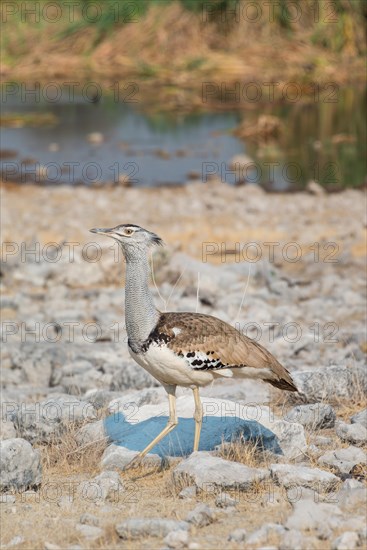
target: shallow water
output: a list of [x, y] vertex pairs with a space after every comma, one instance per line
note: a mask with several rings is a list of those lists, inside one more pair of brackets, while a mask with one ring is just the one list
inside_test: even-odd
[[[149, 186], [182, 184], [193, 179], [205, 181], [212, 174], [231, 184], [248, 182], [260, 184], [272, 191], [288, 191], [303, 188], [309, 180], [314, 179], [331, 190], [362, 185], [366, 174], [365, 166], [366, 120], [365, 92], [346, 89], [337, 93], [332, 103], [324, 98], [312, 103], [258, 104], [250, 110], [227, 109], [221, 112], [201, 112], [186, 114], [141, 111], [142, 104], [116, 103], [111, 95], [96, 104], [79, 94], [70, 101], [64, 95], [56, 102], [32, 95], [22, 97], [20, 93], [1, 98], [2, 113], [52, 113], [58, 118], [55, 126], [2, 128], [2, 173], [5, 180], [24, 182], [28, 180], [58, 184], [62, 183], [95, 185], [118, 181], [120, 176], [127, 175], [132, 186]], [[251, 126], [261, 114], [271, 114], [280, 118], [284, 129], [282, 135], [275, 141], [260, 142], [248, 139], [243, 142], [232, 135], [232, 130], [243, 120]], [[254, 164], [241, 174], [232, 172], [229, 167], [230, 158], [243, 152], [254, 160]], [[88, 134], [98, 133], [90, 143]]]

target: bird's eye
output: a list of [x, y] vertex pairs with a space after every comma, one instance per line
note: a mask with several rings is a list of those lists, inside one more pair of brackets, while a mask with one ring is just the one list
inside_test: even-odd
[[125, 229], [125, 235], [130, 235], [134, 232], [133, 231], [132, 229]]

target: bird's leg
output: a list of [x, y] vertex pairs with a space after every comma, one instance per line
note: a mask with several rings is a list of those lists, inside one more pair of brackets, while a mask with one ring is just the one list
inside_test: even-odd
[[194, 416], [195, 424], [194, 447], [194, 451], [198, 451], [201, 431], [203, 415], [203, 410], [198, 387], [195, 387], [193, 390], [195, 405], [195, 409]]
[[166, 427], [155, 437], [153, 441], [146, 446], [136, 457], [125, 466], [124, 471], [139, 466], [142, 460], [147, 453], [158, 443], [176, 427], [178, 423], [176, 408], [175, 386], [170, 386], [165, 388], [168, 394], [169, 406], [169, 418]]

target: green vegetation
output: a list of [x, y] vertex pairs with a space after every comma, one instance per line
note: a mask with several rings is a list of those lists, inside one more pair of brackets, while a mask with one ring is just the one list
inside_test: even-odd
[[[363, 0], [336, 0], [326, 3], [321, 0], [277, 0], [272, 8], [272, 22], [269, 17], [269, 23], [274, 23], [278, 28], [291, 34], [297, 26], [297, 13], [303, 13], [302, 22], [313, 28], [311, 39], [314, 44], [318, 44], [333, 51], [340, 52], [344, 47], [354, 49], [360, 53], [364, 51], [364, 41], [361, 37], [367, 12], [367, 3]], [[81, 17], [78, 21], [73, 21], [58, 35], [62, 38], [92, 26], [97, 31], [90, 47], [96, 46], [117, 27], [140, 20], [153, 6], [159, 6], [162, 10], [175, 2], [180, 2], [184, 9], [199, 14], [209, 20], [220, 23], [223, 29], [228, 29], [228, 21], [235, 22], [235, 17], [226, 17], [225, 13], [232, 14], [237, 10], [241, 14], [241, 0], [118, 0], [103, 0], [100, 15], [94, 19]], [[81, 0], [84, 5], [80, 12], [93, 13], [96, 4], [95, 0]], [[253, 4], [259, 4], [259, 9], [264, 10], [264, 2], [260, 0], [253, 0]], [[58, 0], [61, 5], [63, 0]]]
[[[352, 82], [365, 80], [364, 56], [366, 52], [365, 22], [367, 17], [367, 0], [250, 0], [137, 0], [80, 0], [75, 4], [60, 0], [53, 2], [43, 0], [24, 2], [19, 0], [12, 3], [13, 13], [2, 13], [1, 56], [7, 79], [62, 78], [76, 76], [83, 81], [100, 74], [106, 79], [141, 78], [183, 88], [200, 87], [203, 81], [240, 82], [245, 78], [261, 78], [265, 82], [296, 80], [305, 85], [314, 82]], [[65, 6], [73, 4], [73, 17]], [[39, 16], [29, 13], [36, 8]], [[0, 8], [5, 9], [5, 3], [0, 3]], [[28, 13], [23, 12], [26, 4]]]
[[[74, 22], [60, 34], [61, 38], [67, 36], [92, 25], [97, 31], [95, 38], [92, 45], [94, 46], [101, 41], [116, 27], [136, 22], [139, 19], [153, 6], [158, 6], [163, 9], [175, 1], [179, 1], [185, 9], [193, 12], [202, 14], [205, 9], [208, 11], [208, 15], [214, 20], [227, 11], [235, 9], [240, 0], [132, 0], [103, 0], [103, 8], [100, 15], [95, 22], [84, 17], [78, 21]], [[86, 12], [96, 4], [95, 0], [82, 0]]]
[[328, 10], [322, 18], [317, 11], [318, 19], [312, 37], [312, 42], [332, 51], [337, 52], [347, 49], [350, 54], [362, 54], [365, 52], [364, 29], [367, 16], [367, 3], [363, 0], [334, 0], [330, 5]]
[[[272, 8], [273, 21], [269, 20], [281, 29], [293, 32], [297, 23], [297, 14], [302, 12], [304, 22], [306, 18], [308, 25], [314, 27], [313, 42], [338, 52], [351, 41], [356, 41], [360, 47], [363, 42], [358, 41], [359, 30], [363, 31], [364, 20], [367, 16], [367, 3], [363, 0], [336, 0], [326, 3], [321, 0], [277, 0]], [[185, 9], [201, 15], [206, 12], [206, 18], [223, 23], [224, 19], [231, 21], [230, 17], [226, 18], [225, 13], [232, 14], [237, 10], [242, 14], [241, 0], [118, 0], [104, 0], [101, 15], [95, 21], [84, 19], [73, 23], [65, 30], [66, 35], [92, 25], [97, 28], [97, 43], [117, 26], [135, 22], [137, 17], [141, 18], [152, 6], [157, 5], [163, 9], [175, 2], [180, 2]], [[86, 10], [97, 3], [93, 0], [82, 0]], [[264, 10], [264, 2], [260, 0], [253, 0], [253, 4], [259, 4], [259, 9]], [[232, 16], [232, 23], [237, 20]]]

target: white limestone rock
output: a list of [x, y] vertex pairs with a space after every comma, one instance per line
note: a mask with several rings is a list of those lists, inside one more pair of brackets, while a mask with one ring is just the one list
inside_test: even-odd
[[301, 397], [309, 402], [332, 402], [341, 398], [349, 398], [353, 397], [356, 387], [361, 388], [363, 392], [367, 394], [367, 370], [362, 366], [357, 365], [354, 367], [336, 366], [332, 366], [294, 373], [294, 380], [300, 394], [288, 395], [289, 400], [296, 400]]
[[364, 451], [354, 446], [350, 446], [346, 448], [342, 448], [325, 452], [322, 456], [319, 457], [318, 462], [321, 466], [327, 465], [333, 467], [337, 472], [346, 474], [350, 473], [352, 469], [356, 464], [363, 463], [367, 463], [367, 459], [366, 455]]
[[285, 523], [285, 528], [301, 531], [311, 531], [315, 530], [320, 538], [329, 538], [331, 535], [333, 530], [339, 527], [340, 522], [343, 517], [343, 513], [339, 507], [333, 504], [327, 503], [316, 503], [310, 499], [303, 499], [294, 503], [293, 511]]
[[103, 535], [104, 531], [99, 527], [92, 525], [83, 524], [79, 523], [80, 524], [76, 524], [75, 528], [81, 536], [91, 541], [99, 538]]
[[133, 518], [125, 520], [117, 525], [116, 526], [116, 533], [123, 539], [134, 539], [142, 537], [166, 537], [170, 532], [182, 530], [188, 531], [191, 525], [187, 522], [169, 519], [157, 518]]
[[180, 492], [179, 495], [178, 495], [180, 499], [190, 499], [190, 500], [196, 497], [197, 493], [197, 487], [194, 485], [183, 488]]
[[143, 388], [145, 389], [131, 391], [110, 401], [108, 407], [110, 414], [113, 414], [121, 412], [126, 413], [127, 421], [133, 418], [136, 409], [144, 405], [153, 405], [162, 403], [167, 404], [167, 394], [164, 388], [160, 386], [155, 388]]
[[17, 437], [16, 430], [14, 426], [14, 423], [9, 419], [4, 418], [0, 420], [0, 439], [2, 440], [9, 439], [13, 439]]
[[292, 529], [287, 531], [286, 530], [279, 546], [279, 550], [306, 550], [304, 549], [312, 550], [317, 548], [317, 539], [313, 537], [307, 537], [301, 532], [297, 530]]
[[41, 468], [40, 451], [33, 449], [29, 442], [20, 438], [7, 439], [0, 442], [0, 490], [2, 491], [10, 489], [14, 489], [19, 491], [23, 491], [29, 487], [35, 487], [41, 484]]
[[352, 531], [346, 531], [341, 535], [334, 540], [332, 544], [332, 550], [352, 550], [358, 546], [359, 541], [359, 537], [357, 533]]
[[188, 547], [189, 541], [189, 534], [187, 530], [183, 529], [179, 529], [170, 532], [164, 539], [164, 543], [168, 546], [166, 547], [177, 550]]
[[247, 534], [246, 530], [241, 528], [237, 528], [228, 535], [228, 541], [238, 543], [245, 542], [247, 535]]
[[79, 486], [78, 491], [82, 498], [95, 503], [103, 502], [107, 500], [118, 502], [121, 495], [124, 491], [124, 487], [120, 479], [118, 472], [112, 471], [105, 471], [90, 480], [85, 481]]
[[317, 488], [318, 491], [329, 491], [335, 488], [340, 481], [338, 477], [331, 473], [317, 468], [312, 468], [301, 466], [297, 466], [289, 464], [272, 464], [270, 467], [271, 476], [278, 484], [286, 488], [290, 488], [294, 486], [299, 486], [311, 488]]
[[216, 512], [211, 508], [204, 503], [200, 503], [191, 511], [189, 513], [186, 518], [186, 521], [198, 527], [204, 527], [214, 522], [216, 518]]
[[80, 446], [96, 443], [107, 444], [109, 440], [109, 438], [105, 431], [103, 419], [98, 421], [86, 424], [80, 428], [76, 435], [76, 440]]
[[286, 414], [285, 419], [291, 422], [296, 422], [308, 429], [314, 430], [333, 427], [335, 423], [336, 415], [334, 409], [330, 405], [323, 403], [314, 403], [316, 404], [299, 405], [294, 407]]
[[[118, 445], [111, 444], [104, 451], [101, 464], [103, 470], [123, 470], [139, 453], [138, 451], [134, 451]], [[143, 458], [142, 463], [144, 466], [151, 467], [160, 467], [162, 462], [161, 458], [158, 454], [149, 453]]]
[[59, 438], [70, 423], [75, 423], [87, 420], [94, 420], [96, 417], [96, 412], [92, 404], [69, 395], [61, 395], [63, 396], [48, 399], [37, 403], [24, 404], [19, 409], [16, 415], [16, 424], [18, 435], [32, 443], [37, 442], [47, 442], [52, 439]]
[[[355, 480], [346, 480], [340, 490], [336, 495], [337, 500], [339, 505], [341, 509], [351, 511], [355, 511], [365, 509], [367, 506], [367, 491], [365, 486]], [[346, 483], [349, 481], [354, 481], [360, 484], [357, 486], [351, 486]]]
[[273, 523], [269, 523], [263, 525], [258, 529], [252, 533], [246, 538], [246, 542], [250, 547], [253, 545], [266, 544], [269, 537], [273, 535], [277, 536], [281, 536], [285, 532], [285, 528], [281, 525]]
[[348, 424], [343, 422], [339, 422], [336, 427], [336, 433], [341, 440], [349, 442], [356, 445], [364, 445], [367, 441], [367, 429], [361, 424], [353, 423], [355, 424]]
[[183, 460], [173, 471], [173, 477], [176, 482], [186, 481], [193, 482], [200, 489], [205, 491], [212, 487], [216, 487], [224, 489], [231, 489], [246, 490], [252, 487], [256, 483], [269, 479], [270, 475], [269, 471], [265, 469], [261, 469], [251, 468], [239, 463], [233, 462], [217, 457], [213, 456], [207, 452], [195, 452], [188, 458]]
[[216, 498], [215, 503], [217, 507], [226, 509], [227, 508], [231, 508], [237, 506], [238, 502], [236, 499], [235, 499], [229, 494], [225, 492], [221, 492]]
[[355, 414], [351, 417], [351, 423], [353, 424], [355, 423], [363, 425], [366, 429], [367, 427], [367, 408], [366, 408], [361, 411]]
[[84, 513], [80, 516], [79, 520], [80, 524], [98, 526], [99, 524], [99, 518], [92, 514], [88, 513]]

